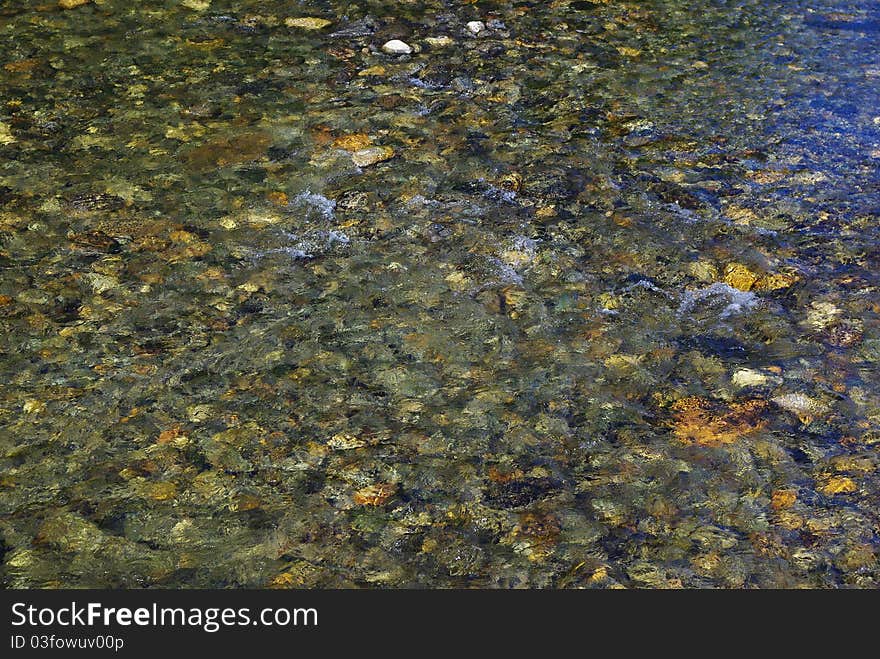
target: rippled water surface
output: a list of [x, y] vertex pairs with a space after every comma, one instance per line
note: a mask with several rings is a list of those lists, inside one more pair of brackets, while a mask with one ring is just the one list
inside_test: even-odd
[[[6, 587], [876, 587], [880, 578], [880, 371], [878, 214], [880, 199], [880, 3], [833, 0], [274, 2], [259, 0], [61, 1], [4, 0], [0, 7], [0, 580]], [[386, 55], [381, 46], [394, 38], [409, 44], [412, 54]]]

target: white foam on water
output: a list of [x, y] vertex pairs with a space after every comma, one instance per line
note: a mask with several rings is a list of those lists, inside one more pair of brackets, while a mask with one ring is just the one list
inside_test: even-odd
[[314, 254], [306, 252], [304, 250], [292, 247], [287, 247], [270, 250], [268, 252], [280, 252], [286, 254], [295, 260], [306, 259], [310, 259], [314, 257]]
[[491, 261], [497, 268], [499, 277], [502, 283], [507, 283], [522, 286], [524, 283], [522, 276], [510, 265], [496, 258], [492, 258]]
[[284, 231], [280, 234], [292, 244], [286, 246], [270, 249], [257, 253], [260, 257], [274, 253], [283, 253], [295, 260], [311, 259], [329, 252], [335, 245], [348, 246], [351, 242], [351, 238], [342, 231], [334, 230], [327, 231], [310, 231], [304, 236]]
[[672, 298], [671, 294], [665, 290], [657, 286], [649, 281], [644, 279], [640, 279], [626, 287], [624, 290], [628, 292], [636, 288], [641, 288], [658, 293], [668, 298]]
[[716, 282], [704, 288], [686, 291], [678, 308], [679, 315], [688, 314], [701, 304], [720, 304], [724, 305], [718, 316], [719, 320], [735, 315], [748, 312], [756, 307], [760, 301], [756, 295], [750, 292], [741, 291], [725, 283]]
[[[664, 204], [663, 208], [677, 216], [687, 224], [694, 224], [706, 221], [706, 218], [702, 215], [693, 210], [681, 206], [677, 203], [672, 203]], [[725, 224], [730, 224], [730, 222], [725, 222]]]
[[336, 205], [336, 201], [330, 199], [320, 194], [314, 193], [307, 189], [300, 193], [291, 201], [291, 205], [300, 205], [305, 204], [317, 210], [324, 218], [329, 220], [333, 218]]
[[417, 194], [410, 198], [405, 202], [405, 206], [412, 208], [417, 208], [421, 206], [436, 206], [441, 203], [436, 200], [427, 198], [420, 194]]
[[351, 241], [350, 237], [343, 232], [335, 230], [330, 230], [327, 234], [327, 239], [328, 245], [332, 245], [335, 243], [339, 243], [343, 245], [348, 245]]
[[513, 190], [507, 190], [490, 184], [484, 193], [484, 196], [494, 201], [498, 201], [511, 204], [514, 204], [517, 196], [517, 192]]
[[517, 236], [514, 240], [512, 245], [513, 249], [530, 253], [531, 255], [535, 254], [537, 246], [540, 241], [523, 236]]

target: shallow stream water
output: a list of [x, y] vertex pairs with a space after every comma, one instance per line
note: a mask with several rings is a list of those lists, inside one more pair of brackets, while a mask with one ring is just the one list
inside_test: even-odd
[[[880, 295], [880, 3], [831, 0], [272, 2], [265, 0], [96, 0], [63, 10], [55, 1], [3, 0], [0, 11], [0, 582], [8, 587], [875, 587], [880, 585]], [[381, 46], [395, 38], [414, 52], [386, 55]]]

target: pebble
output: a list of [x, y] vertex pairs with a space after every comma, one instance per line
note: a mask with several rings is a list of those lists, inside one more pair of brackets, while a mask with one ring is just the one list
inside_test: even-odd
[[776, 396], [771, 399], [773, 403], [782, 408], [799, 416], [805, 416], [823, 414], [828, 411], [828, 407], [825, 403], [801, 393], [789, 393]]
[[472, 35], [476, 36], [483, 32], [486, 28], [485, 24], [481, 21], [471, 21], [466, 24], [466, 28]]
[[358, 73], [358, 76], [362, 77], [373, 76], [382, 76], [386, 75], [386, 70], [383, 66], [379, 65], [375, 65], [363, 70]]
[[397, 485], [392, 483], [378, 483], [366, 487], [354, 493], [353, 499], [355, 504], [367, 506], [380, 506], [389, 500], [397, 492]]
[[751, 290], [759, 276], [745, 265], [738, 263], [730, 263], [725, 268], [723, 275], [723, 282], [741, 291], [747, 292]]
[[364, 439], [348, 433], [338, 433], [331, 438], [327, 444], [329, 448], [336, 450], [348, 450], [361, 448], [367, 445], [367, 443]]
[[371, 146], [371, 140], [369, 136], [363, 133], [357, 133], [355, 134], [349, 134], [338, 137], [333, 142], [334, 147], [354, 152], [366, 149]]
[[742, 388], [772, 384], [777, 385], [783, 382], [782, 378], [766, 374], [754, 369], [748, 368], [743, 368], [736, 371], [732, 377], [732, 383], [736, 386]]
[[204, 11], [210, 8], [210, 0], [182, 0], [181, 5], [192, 10], [197, 11]]
[[331, 25], [331, 21], [326, 19], [311, 17], [300, 17], [296, 18], [286, 18], [284, 22], [286, 27], [313, 30], [318, 30]]
[[383, 52], [396, 55], [409, 54], [413, 53], [413, 48], [406, 43], [400, 40], [395, 39], [386, 42], [382, 47]]
[[87, 4], [92, 0], [59, 0], [58, 6], [62, 9], [72, 9]]
[[811, 307], [807, 312], [805, 323], [814, 329], [821, 330], [826, 328], [835, 322], [842, 313], [840, 309], [831, 302], [821, 301], [815, 301], [811, 303]]
[[12, 134], [9, 127], [5, 124], [0, 121], [0, 145], [5, 145], [14, 143], [16, 140]]
[[425, 39], [426, 43], [432, 47], [440, 48], [441, 47], [446, 47], [451, 45], [455, 42], [451, 37], [443, 35], [445, 36], [433, 37], [428, 37]]
[[352, 159], [355, 165], [359, 167], [364, 167], [390, 159], [394, 156], [394, 150], [390, 147], [382, 146], [361, 149], [352, 153]]

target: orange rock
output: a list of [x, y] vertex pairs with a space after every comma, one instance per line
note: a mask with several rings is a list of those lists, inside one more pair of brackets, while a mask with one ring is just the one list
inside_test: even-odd
[[789, 508], [794, 505], [797, 498], [795, 490], [774, 490], [771, 496], [771, 506], [776, 510]]
[[378, 506], [383, 504], [389, 500], [397, 491], [397, 485], [392, 483], [378, 483], [366, 487], [356, 492], [353, 498], [355, 504], [360, 505]]
[[561, 532], [561, 526], [557, 517], [551, 513], [542, 513], [528, 512], [520, 515], [520, 521], [513, 531], [516, 536], [529, 538], [541, 544], [555, 544]]
[[507, 483], [522, 478], [525, 474], [519, 469], [515, 469], [509, 472], [499, 470], [494, 466], [489, 468], [488, 473], [488, 477], [491, 482], [500, 483]]
[[158, 444], [165, 444], [170, 443], [179, 437], [182, 436], [183, 432], [180, 426], [175, 426], [160, 432], [157, 441]]
[[673, 433], [678, 440], [684, 443], [705, 446], [718, 446], [732, 443], [738, 439], [760, 430], [767, 426], [768, 421], [763, 416], [768, 408], [768, 402], [759, 399], [749, 400], [726, 407], [698, 397], [689, 397], [680, 400], [673, 404]]
[[272, 191], [266, 194], [267, 200], [276, 205], [283, 207], [289, 205], [289, 197], [285, 192], [281, 191]]
[[31, 58], [29, 59], [18, 60], [4, 64], [4, 70], [9, 71], [7, 72], [18, 74], [29, 73], [40, 64], [41, 59], [35, 58]]
[[332, 133], [332, 129], [328, 126], [321, 124], [313, 127], [309, 130], [309, 134], [316, 145], [322, 146], [328, 144], [333, 141]]

